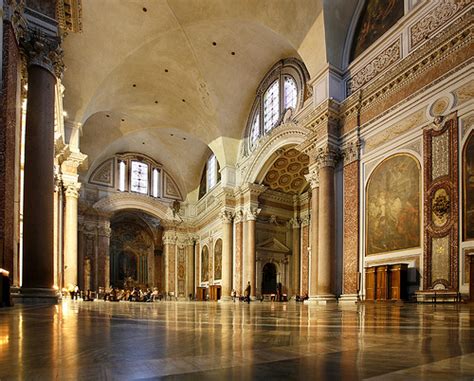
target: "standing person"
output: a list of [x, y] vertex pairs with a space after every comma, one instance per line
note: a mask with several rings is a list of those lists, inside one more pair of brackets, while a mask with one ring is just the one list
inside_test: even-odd
[[245, 291], [245, 297], [247, 302], [250, 303], [251, 288], [251, 284], [249, 280], [246, 288]]
[[235, 304], [236, 295], [236, 292], [234, 288], [231, 293], [232, 299]]

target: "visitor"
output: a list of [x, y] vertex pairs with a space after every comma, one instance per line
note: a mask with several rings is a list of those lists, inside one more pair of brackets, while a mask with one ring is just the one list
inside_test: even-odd
[[236, 297], [236, 292], [234, 288], [231, 293], [231, 296], [234, 303], [235, 303]]
[[250, 304], [251, 290], [251, 284], [249, 280], [248, 283], [244, 293], [245, 299], [243, 300], [247, 301], [248, 304]]

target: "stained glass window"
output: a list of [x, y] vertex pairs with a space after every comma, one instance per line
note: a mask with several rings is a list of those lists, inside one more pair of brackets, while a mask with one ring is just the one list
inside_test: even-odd
[[148, 165], [144, 163], [137, 161], [131, 161], [131, 182], [130, 187], [131, 191], [132, 191], [144, 194], [148, 194]]
[[288, 76], [284, 76], [284, 109], [292, 108], [294, 109], [296, 108], [297, 98], [297, 88], [295, 80], [290, 76], [286, 75]]
[[280, 116], [280, 103], [279, 84], [279, 80], [275, 80], [270, 86], [265, 93], [264, 98], [263, 111], [264, 109], [264, 131], [267, 132], [274, 127], [278, 120]]

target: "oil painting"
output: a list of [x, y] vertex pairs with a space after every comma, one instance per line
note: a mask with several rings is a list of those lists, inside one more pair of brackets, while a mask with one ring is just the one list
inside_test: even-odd
[[214, 279], [222, 279], [222, 240], [220, 239], [216, 242], [214, 250]]
[[414, 157], [404, 154], [388, 157], [374, 170], [369, 179], [367, 187], [366, 236], [367, 254], [383, 253], [416, 247], [420, 247], [420, 170], [418, 162]]
[[465, 147], [464, 154], [464, 191], [463, 210], [464, 240], [470, 240], [474, 239], [474, 132], [471, 133]]
[[404, 0], [368, 0], [364, 6], [355, 34], [351, 54], [351, 61], [356, 58], [373, 43], [395, 24], [404, 14]]
[[201, 282], [205, 282], [209, 281], [209, 254], [207, 246], [204, 246], [202, 250], [201, 259]]

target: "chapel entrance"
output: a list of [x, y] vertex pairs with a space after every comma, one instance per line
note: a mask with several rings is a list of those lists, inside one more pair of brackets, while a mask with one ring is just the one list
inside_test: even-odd
[[469, 289], [470, 301], [473, 302], [474, 302], [474, 255], [470, 255], [470, 271], [469, 276], [470, 274], [469, 281]]
[[263, 268], [262, 281], [262, 294], [276, 294], [277, 290], [277, 270], [275, 264], [271, 263], [266, 263]]

